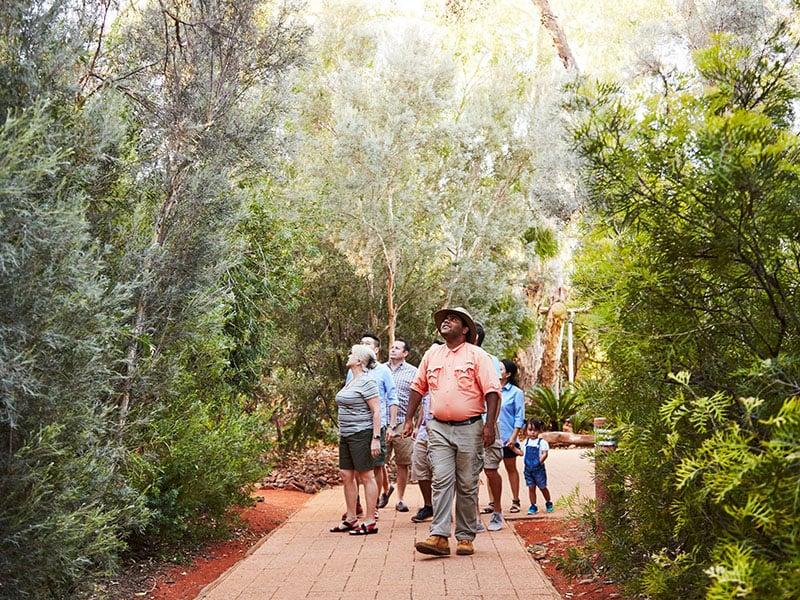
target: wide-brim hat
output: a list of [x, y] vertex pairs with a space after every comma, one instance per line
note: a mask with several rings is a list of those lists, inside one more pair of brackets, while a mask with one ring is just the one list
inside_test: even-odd
[[477, 337], [477, 331], [475, 323], [468, 311], [462, 307], [453, 307], [451, 308], [444, 308], [437, 311], [433, 315], [437, 331], [438, 332], [442, 323], [447, 315], [454, 314], [461, 318], [469, 329], [466, 340], [471, 344], [475, 344]]

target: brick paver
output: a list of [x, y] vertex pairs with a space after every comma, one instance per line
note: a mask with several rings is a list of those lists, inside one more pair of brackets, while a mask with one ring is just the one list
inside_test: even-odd
[[[341, 488], [326, 490], [313, 497], [282, 526], [273, 532], [249, 555], [201, 593], [203, 600], [290, 600], [304, 598], [363, 600], [416, 600], [449, 598], [495, 600], [554, 600], [560, 597], [509, 525], [498, 532], [479, 534], [475, 542], [476, 555], [464, 557], [455, 555], [455, 540], [451, 538], [452, 556], [440, 558], [415, 553], [414, 542], [428, 537], [428, 523], [414, 524], [409, 519], [421, 502], [417, 486], [409, 486], [405, 496], [411, 512], [399, 513], [394, 510], [394, 497], [387, 508], [380, 511], [379, 534], [360, 537], [329, 533], [329, 528], [336, 524], [344, 505]], [[581, 450], [557, 450], [548, 457], [548, 485], [556, 500], [578, 488], [582, 496], [593, 497], [592, 465]], [[527, 493], [523, 480], [521, 494], [524, 515]], [[503, 506], [510, 506], [510, 491], [505, 488]], [[483, 484], [480, 492], [482, 505], [487, 496]]]

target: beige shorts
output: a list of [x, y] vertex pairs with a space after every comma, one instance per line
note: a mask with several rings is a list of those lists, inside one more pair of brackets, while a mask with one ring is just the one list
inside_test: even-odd
[[432, 480], [432, 469], [427, 450], [427, 440], [418, 440], [414, 442], [413, 448], [411, 468], [411, 478], [418, 481], [428, 481]]
[[503, 446], [502, 442], [498, 437], [493, 444], [484, 450], [484, 460], [483, 465], [484, 469], [494, 470], [499, 469], [503, 456]]
[[392, 431], [397, 435], [391, 440], [387, 440], [386, 462], [389, 462], [394, 453], [396, 465], [408, 465], [412, 464], [412, 450], [414, 442], [412, 438], [403, 438], [402, 433], [404, 427], [404, 423], [398, 423]]

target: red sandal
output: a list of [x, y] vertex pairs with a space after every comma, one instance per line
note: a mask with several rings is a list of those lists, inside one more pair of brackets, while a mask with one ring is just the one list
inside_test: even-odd
[[[360, 501], [360, 497], [357, 497], [356, 512], [356, 516], [358, 517], [362, 517], [363, 515], [363, 510]], [[347, 512], [345, 511], [342, 515], [341, 520], [345, 521], [347, 516]]]
[[367, 525], [362, 522], [359, 526], [349, 532], [349, 535], [358, 536], [364, 535], [377, 534], [378, 530], [377, 523], [372, 523]]
[[349, 522], [343, 519], [340, 524], [328, 530], [335, 533], [352, 531], [352, 530], [356, 529], [357, 519], [352, 520], [354, 521]]

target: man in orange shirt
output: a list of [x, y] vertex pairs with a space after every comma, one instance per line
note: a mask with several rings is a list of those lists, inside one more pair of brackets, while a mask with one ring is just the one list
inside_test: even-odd
[[[452, 524], [452, 508], [454, 495], [456, 504], [455, 536], [458, 542], [456, 554], [469, 555], [474, 553], [473, 542], [478, 524], [475, 503], [480, 472], [483, 466], [483, 449], [494, 443], [500, 386], [496, 370], [489, 355], [475, 344], [477, 327], [468, 312], [460, 307], [439, 310], [433, 315], [436, 326], [446, 344], [429, 348], [419, 366], [417, 376], [411, 386], [407, 417], [403, 435], [411, 436], [412, 418], [416, 413], [423, 395], [430, 392], [430, 411], [432, 418], [428, 425], [428, 452], [433, 471], [432, 485], [433, 515], [429, 538], [416, 544], [416, 550], [425, 554], [444, 556], [450, 554], [449, 540]], [[484, 411], [488, 414], [485, 425], [481, 417]]]

